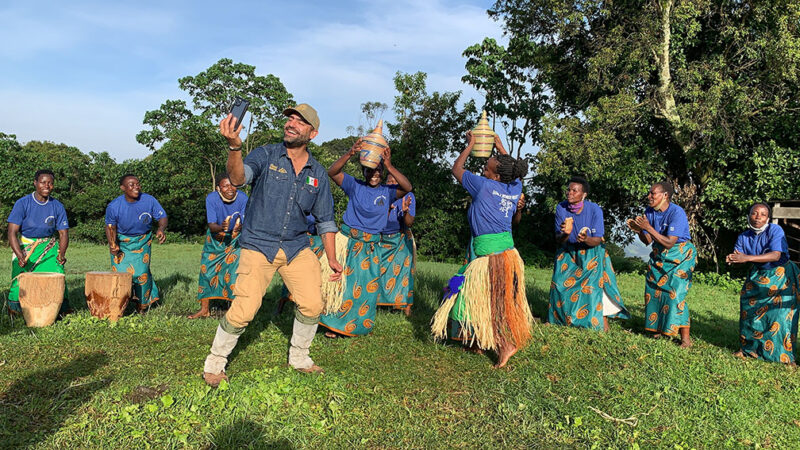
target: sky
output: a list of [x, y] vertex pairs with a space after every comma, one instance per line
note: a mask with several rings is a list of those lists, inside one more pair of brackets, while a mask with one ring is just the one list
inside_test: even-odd
[[183, 76], [196, 75], [223, 58], [255, 66], [257, 75], [276, 74], [298, 102], [310, 103], [318, 110], [321, 122], [317, 143], [346, 135], [347, 127], [362, 124], [361, 103], [378, 100], [391, 106], [395, 95], [393, 77], [396, 72], [426, 72], [428, 91], [463, 91], [463, 100], [475, 98], [479, 107], [484, 103], [481, 94], [459, 80], [465, 73], [462, 50], [488, 36], [502, 41], [502, 28], [485, 13], [493, 2], [464, 0], [280, 1], [225, 2], [189, 1], [150, 2], [40, 1], [12, 2], [0, 7], [0, 122], [0, 132], [17, 135], [18, 141], [43, 140], [75, 146], [86, 153], [106, 151], [118, 161], [148, 156], [148, 149], [135, 142], [146, 111], [158, 108], [167, 99], [187, 99], [176, 81]]

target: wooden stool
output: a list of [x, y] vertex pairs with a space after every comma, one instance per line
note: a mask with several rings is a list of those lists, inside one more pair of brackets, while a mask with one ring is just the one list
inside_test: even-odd
[[93, 316], [103, 319], [107, 318], [112, 321], [118, 320], [123, 313], [131, 297], [132, 281], [132, 274], [125, 272], [87, 272], [85, 280], [85, 294], [90, 312]]
[[30, 327], [44, 327], [53, 324], [57, 317], [64, 297], [65, 283], [65, 275], [60, 273], [39, 272], [41, 273], [24, 273], [19, 275], [19, 302], [25, 322]]

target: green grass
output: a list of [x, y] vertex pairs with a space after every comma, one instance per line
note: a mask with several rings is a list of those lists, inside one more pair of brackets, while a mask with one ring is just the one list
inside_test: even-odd
[[[195, 296], [201, 246], [185, 244], [154, 246], [153, 271], [163, 295], [162, 305], [144, 316], [125, 316], [116, 325], [90, 317], [83, 298], [83, 272], [109, 267], [106, 248], [79, 244], [70, 248], [67, 280], [76, 313], [50, 327], [32, 330], [4, 315], [0, 322], [0, 447], [206, 448], [267, 447], [615, 447], [795, 447], [800, 440], [800, 379], [795, 371], [780, 365], [732, 358], [738, 339], [738, 294], [734, 289], [694, 285], [689, 295], [695, 347], [687, 351], [670, 342], [652, 340], [643, 335], [642, 276], [620, 274], [620, 288], [633, 319], [613, 324], [610, 333], [538, 325], [531, 345], [511, 359], [509, 370], [492, 370], [492, 358], [461, 352], [457, 346], [433, 343], [427, 325], [438, 303], [442, 287], [456, 265], [421, 263], [413, 318], [387, 311], [379, 312], [374, 333], [362, 338], [330, 340], [318, 335], [311, 354], [327, 371], [321, 376], [300, 375], [285, 367], [292, 313], [272, 316], [280, 286], [273, 282], [261, 311], [240, 341], [228, 369], [232, 381], [212, 391], [201, 380], [202, 365], [218, 321], [184, 319], [197, 308]], [[531, 269], [527, 273], [527, 295], [537, 318], [546, 313], [550, 271]], [[10, 274], [10, 256], [0, 259], [0, 273]], [[9, 276], [0, 281], [0, 296], [6, 298]], [[616, 419], [634, 418], [625, 423], [600, 416], [600, 411]]]

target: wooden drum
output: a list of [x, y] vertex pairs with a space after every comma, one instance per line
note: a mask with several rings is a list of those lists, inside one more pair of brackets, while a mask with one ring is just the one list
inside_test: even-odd
[[131, 297], [132, 281], [132, 274], [125, 272], [87, 272], [85, 280], [85, 294], [90, 312], [93, 316], [103, 319], [107, 318], [112, 321], [118, 320], [122, 315]]
[[65, 275], [60, 273], [39, 272], [41, 273], [24, 273], [19, 276], [19, 302], [25, 322], [30, 327], [44, 327], [53, 324], [57, 317], [64, 297], [65, 283]]

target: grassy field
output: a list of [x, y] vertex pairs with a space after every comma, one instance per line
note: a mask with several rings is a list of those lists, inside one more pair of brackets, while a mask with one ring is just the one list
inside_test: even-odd
[[[195, 296], [201, 246], [193, 244], [154, 245], [153, 270], [163, 296], [162, 305], [144, 316], [130, 315], [113, 324], [90, 317], [83, 296], [83, 272], [109, 267], [106, 247], [76, 245], [70, 248], [67, 280], [76, 313], [46, 329], [32, 330], [4, 315], [0, 322], [0, 447], [122, 448], [347, 447], [666, 447], [678, 449], [712, 447], [796, 447], [800, 441], [800, 378], [794, 370], [780, 365], [732, 358], [738, 339], [738, 294], [735, 289], [695, 285], [689, 295], [695, 346], [686, 352], [671, 342], [651, 340], [643, 334], [642, 276], [621, 274], [620, 287], [633, 319], [613, 324], [610, 333], [537, 325], [532, 344], [511, 359], [509, 370], [492, 370], [492, 358], [461, 352], [457, 346], [433, 343], [427, 325], [438, 303], [442, 286], [456, 266], [421, 262], [413, 317], [387, 311], [379, 312], [374, 332], [369, 337], [329, 340], [318, 334], [311, 355], [327, 372], [320, 376], [300, 375], [285, 367], [292, 314], [272, 315], [280, 287], [273, 282], [260, 313], [242, 337], [229, 366], [230, 382], [213, 391], [199, 377], [217, 322], [213, 319], [190, 321], [184, 317], [197, 308]], [[527, 295], [537, 318], [546, 315], [550, 271], [528, 269]], [[0, 261], [0, 273], [10, 273], [8, 252]], [[0, 296], [5, 299], [10, 276], [0, 280]]]

